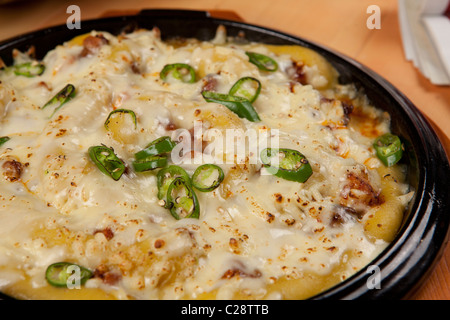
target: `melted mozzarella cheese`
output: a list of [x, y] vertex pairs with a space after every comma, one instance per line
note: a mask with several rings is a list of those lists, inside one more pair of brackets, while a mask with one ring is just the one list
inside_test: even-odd
[[[123, 36], [114, 36], [105, 32], [93, 32], [85, 37], [101, 35], [107, 41], [87, 55], [82, 54], [85, 48], [80, 38], [58, 46], [42, 59], [47, 69], [40, 77], [28, 78], [14, 75], [9, 69], [0, 72], [1, 135], [12, 138], [0, 148], [0, 166], [14, 158], [23, 165], [19, 181], [0, 180], [0, 285], [2, 290], [21, 297], [36, 297], [33, 292], [49, 286], [45, 280], [45, 268], [53, 262], [69, 261], [97, 271], [82, 290], [99, 289], [117, 298], [160, 299], [203, 298], [305, 298], [341, 281], [370, 263], [389, 243], [383, 239], [376, 239], [366, 232], [365, 223], [382, 205], [373, 205], [368, 208], [361, 195], [370, 186], [374, 194], [382, 193], [384, 183], [379, 171], [382, 166], [374, 155], [371, 145], [373, 138], [355, 126], [347, 125], [342, 101], [349, 101], [370, 119], [374, 130], [380, 134], [389, 131], [389, 116], [371, 106], [351, 85], [338, 85], [328, 90], [317, 90], [328, 80], [314, 66], [305, 68], [309, 83], [295, 82], [290, 75], [291, 57], [287, 54], [274, 54], [263, 44], [215, 43], [195, 41], [176, 46], [160, 39], [157, 31], [142, 30]], [[198, 192], [201, 218], [176, 220], [159, 202], [157, 195], [156, 172], [134, 173], [131, 164], [134, 154], [156, 138], [174, 133], [174, 128], [191, 130], [198, 120], [205, 130], [216, 129], [225, 137], [227, 128], [245, 132], [279, 132], [279, 147], [296, 149], [307, 157], [313, 168], [313, 176], [305, 183], [287, 181], [266, 173], [259, 163], [219, 163], [227, 176], [219, 188], [209, 193]], [[206, 84], [214, 84], [214, 91], [226, 93], [236, 81], [246, 75], [261, 80], [262, 90], [254, 105], [262, 121], [254, 123], [238, 117], [222, 105], [206, 102], [200, 94]], [[88, 147], [101, 144], [111, 147], [129, 168], [118, 182], [98, 170], [88, 156]], [[169, 63], [187, 63], [195, 69], [199, 79], [194, 84], [161, 80], [158, 73]], [[119, 108], [131, 109], [137, 116], [137, 126], [113, 133], [105, 129], [104, 123], [110, 112]], [[55, 113], [41, 107], [69, 82], [76, 87], [76, 96]], [[250, 49], [273, 57], [281, 67], [274, 73], [262, 72], [248, 61], [245, 51]], [[410, 198], [400, 170], [389, 169], [387, 173], [397, 176], [395, 188], [403, 209]], [[354, 205], [363, 205], [367, 213], [361, 218], [347, 207], [342, 195], [350, 187]], [[180, 163], [191, 175], [198, 165], [189, 158]], [[217, 151], [212, 159], [233, 158], [233, 150]], [[356, 175], [364, 188], [349, 184], [350, 172]], [[303, 279], [317, 277], [317, 284], [308, 289], [309, 283]], [[390, 235], [395, 234], [398, 226], [385, 225]], [[65, 297], [61, 290], [50, 292], [57, 297]]]

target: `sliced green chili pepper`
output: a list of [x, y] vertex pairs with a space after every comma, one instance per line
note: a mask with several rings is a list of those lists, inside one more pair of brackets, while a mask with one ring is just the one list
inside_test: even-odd
[[247, 50], [246, 54], [249, 58], [249, 61], [255, 65], [261, 70], [265, 71], [274, 72], [278, 69], [278, 65], [276, 61], [273, 59], [265, 55], [259, 53], [253, 52], [248, 52]]
[[10, 140], [10, 137], [6, 136], [2, 136], [4, 137], [0, 137], [0, 146], [1, 146], [5, 143]]
[[150, 156], [160, 155], [166, 153], [171, 152], [172, 150], [176, 145], [176, 143], [170, 139], [171, 138], [167, 136], [163, 136], [153, 141], [147, 145], [144, 149], [140, 151], [135, 154], [135, 158], [138, 160], [147, 158]]
[[390, 133], [387, 133], [377, 138], [373, 144], [373, 146], [376, 152], [377, 157], [382, 161], [385, 166], [389, 167], [394, 165], [401, 159], [403, 154], [403, 150], [402, 143], [399, 137]]
[[171, 74], [173, 78], [174, 78], [183, 82], [188, 83], [194, 83], [196, 80], [196, 76], [195, 71], [190, 65], [182, 63], [174, 63], [176, 64], [171, 64], [165, 65], [160, 73], [160, 77], [162, 80], [166, 80], [169, 74]]
[[204, 192], [208, 192], [213, 190], [217, 188], [224, 179], [224, 173], [222, 169], [218, 166], [213, 164], [205, 164], [198, 167], [195, 171], [192, 177], [192, 185], [200, 191]]
[[255, 78], [251, 77], [243, 77], [236, 82], [232, 87], [229, 92], [230, 95], [235, 96], [243, 97], [251, 102], [255, 101], [260, 93], [261, 89], [261, 84], [259, 80]]
[[45, 104], [42, 108], [43, 109], [51, 105], [58, 104], [52, 114], [52, 115], [58, 111], [63, 105], [72, 99], [75, 95], [75, 87], [71, 84], [67, 84], [64, 88], [59, 91], [56, 95]]
[[60, 287], [67, 287], [69, 279], [78, 269], [79, 273], [80, 271], [78, 280], [81, 286], [89, 279], [93, 276], [93, 272], [86, 268], [73, 263], [65, 262], [59, 262], [50, 265], [47, 269], [45, 275], [46, 279], [51, 286]]
[[121, 159], [119, 159], [112, 148], [109, 148], [103, 145], [99, 146], [93, 146], [89, 148], [88, 152], [91, 159], [96, 164], [100, 171], [114, 179], [115, 181], [119, 180], [122, 175], [125, 171], [125, 165]]
[[250, 101], [244, 98], [228, 94], [224, 94], [218, 93], [211, 91], [203, 91], [202, 95], [207, 102], [213, 102], [221, 104], [225, 106], [232, 111], [238, 115], [239, 117], [244, 118], [252, 122], [256, 122], [260, 120], [259, 116], [252, 105]]
[[189, 175], [183, 168], [175, 165], [171, 165], [167, 167], [160, 170], [157, 175], [158, 199], [164, 200], [164, 207], [169, 209], [170, 205], [167, 199], [167, 192], [169, 187], [171, 183], [175, 178], [179, 177], [183, 178], [186, 182], [190, 184], [191, 182]]
[[167, 156], [161, 155], [155, 155], [153, 156], [148, 156], [147, 158], [143, 158], [136, 160], [132, 163], [134, 168], [136, 172], [141, 172], [153, 170], [158, 168], [162, 168], [166, 166], [168, 162], [168, 160]]
[[313, 172], [311, 166], [305, 156], [298, 151], [290, 149], [267, 148], [261, 151], [261, 161], [268, 172], [276, 176], [287, 180], [299, 182], [306, 182]]
[[133, 122], [135, 126], [136, 129], [137, 125], [137, 122], [136, 115], [132, 110], [124, 109], [116, 109], [110, 113], [105, 122], [104, 125], [107, 130], [109, 130], [109, 126], [108, 128], [112, 116], [117, 113], [128, 114], [132, 117]]
[[15, 75], [20, 75], [28, 77], [33, 77], [41, 75], [45, 70], [45, 66], [41, 63], [31, 62], [27, 62], [25, 63], [13, 66], [14, 71]]
[[199, 218], [199, 203], [196, 195], [192, 187], [188, 181], [182, 177], [176, 177], [170, 184], [167, 191], [167, 201], [170, 207], [170, 211], [173, 217], [178, 220], [184, 218]]

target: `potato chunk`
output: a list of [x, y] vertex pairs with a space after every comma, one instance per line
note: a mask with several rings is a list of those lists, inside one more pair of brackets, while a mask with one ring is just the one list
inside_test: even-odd
[[317, 90], [318, 89], [328, 89], [333, 87], [337, 82], [338, 73], [334, 67], [321, 55], [315, 51], [311, 49], [305, 47], [294, 45], [267, 45], [267, 48], [272, 52], [276, 54], [281, 55], [285, 54], [291, 56], [292, 60], [310, 67], [317, 66], [318, 74], [326, 79], [326, 84], [322, 85], [322, 84], [315, 86]]

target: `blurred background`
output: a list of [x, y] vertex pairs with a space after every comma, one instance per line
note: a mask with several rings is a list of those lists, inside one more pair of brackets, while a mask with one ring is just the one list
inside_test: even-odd
[[[134, 14], [143, 9], [162, 8], [207, 10], [215, 17], [227, 18], [278, 30], [317, 43], [347, 56], [372, 69], [390, 82], [408, 97], [430, 121], [447, 147], [450, 136], [450, 22], [449, 0], [255, 0], [85, 0], [0, 0], [0, 42], [25, 33], [51, 26], [65, 24], [72, 14], [66, 12], [69, 5], [77, 5], [80, 9], [80, 15], [82, 20], [125, 14]], [[417, 293], [416, 299], [450, 299], [450, 250], [448, 245], [447, 250], [422, 290]]]

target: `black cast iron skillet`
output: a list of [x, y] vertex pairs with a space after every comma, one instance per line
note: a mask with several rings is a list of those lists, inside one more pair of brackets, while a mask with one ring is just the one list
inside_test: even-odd
[[[195, 38], [206, 40], [213, 39], [218, 25], [225, 25], [229, 36], [237, 36], [243, 31], [247, 40], [275, 44], [295, 44], [311, 48], [324, 56], [340, 72], [340, 83], [353, 83], [364, 90], [368, 97], [375, 106], [389, 112], [392, 117], [392, 131], [401, 137], [406, 147], [406, 155], [402, 160], [408, 167], [409, 182], [416, 192], [397, 237], [371, 264], [377, 266], [381, 272], [377, 275], [369, 269], [364, 269], [340, 284], [310, 299], [404, 299], [409, 297], [420, 285], [441, 255], [448, 238], [450, 210], [449, 188], [450, 168], [449, 163], [442, 145], [429, 123], [413, 104], [400, 92], [384, 79], [366, 67], [351, 59], [317, 44], [284, 33], [258, 26], [211, 17], [207, 12], [199, 11], [169, 10], [145, 10], [135, 15], [99, 19], [81, 22], [81, 29], [70, 30], [64, 25], [41, 30], [0, 42], [0, 56], [7, 65], [12, 64], [11, 53], [14, 48], [24, 52], [31, 46], [35, 46], [37, 59], [43, 58], [46, 53], [57, 45], [74, 37], [92, 30], [105, 31], [115, 34], [132, 31], [137, 28], [160, 28], [163, 39], [176, 37]], [[373, 282], [379, 275], [381, 280], [379, 288]]]

